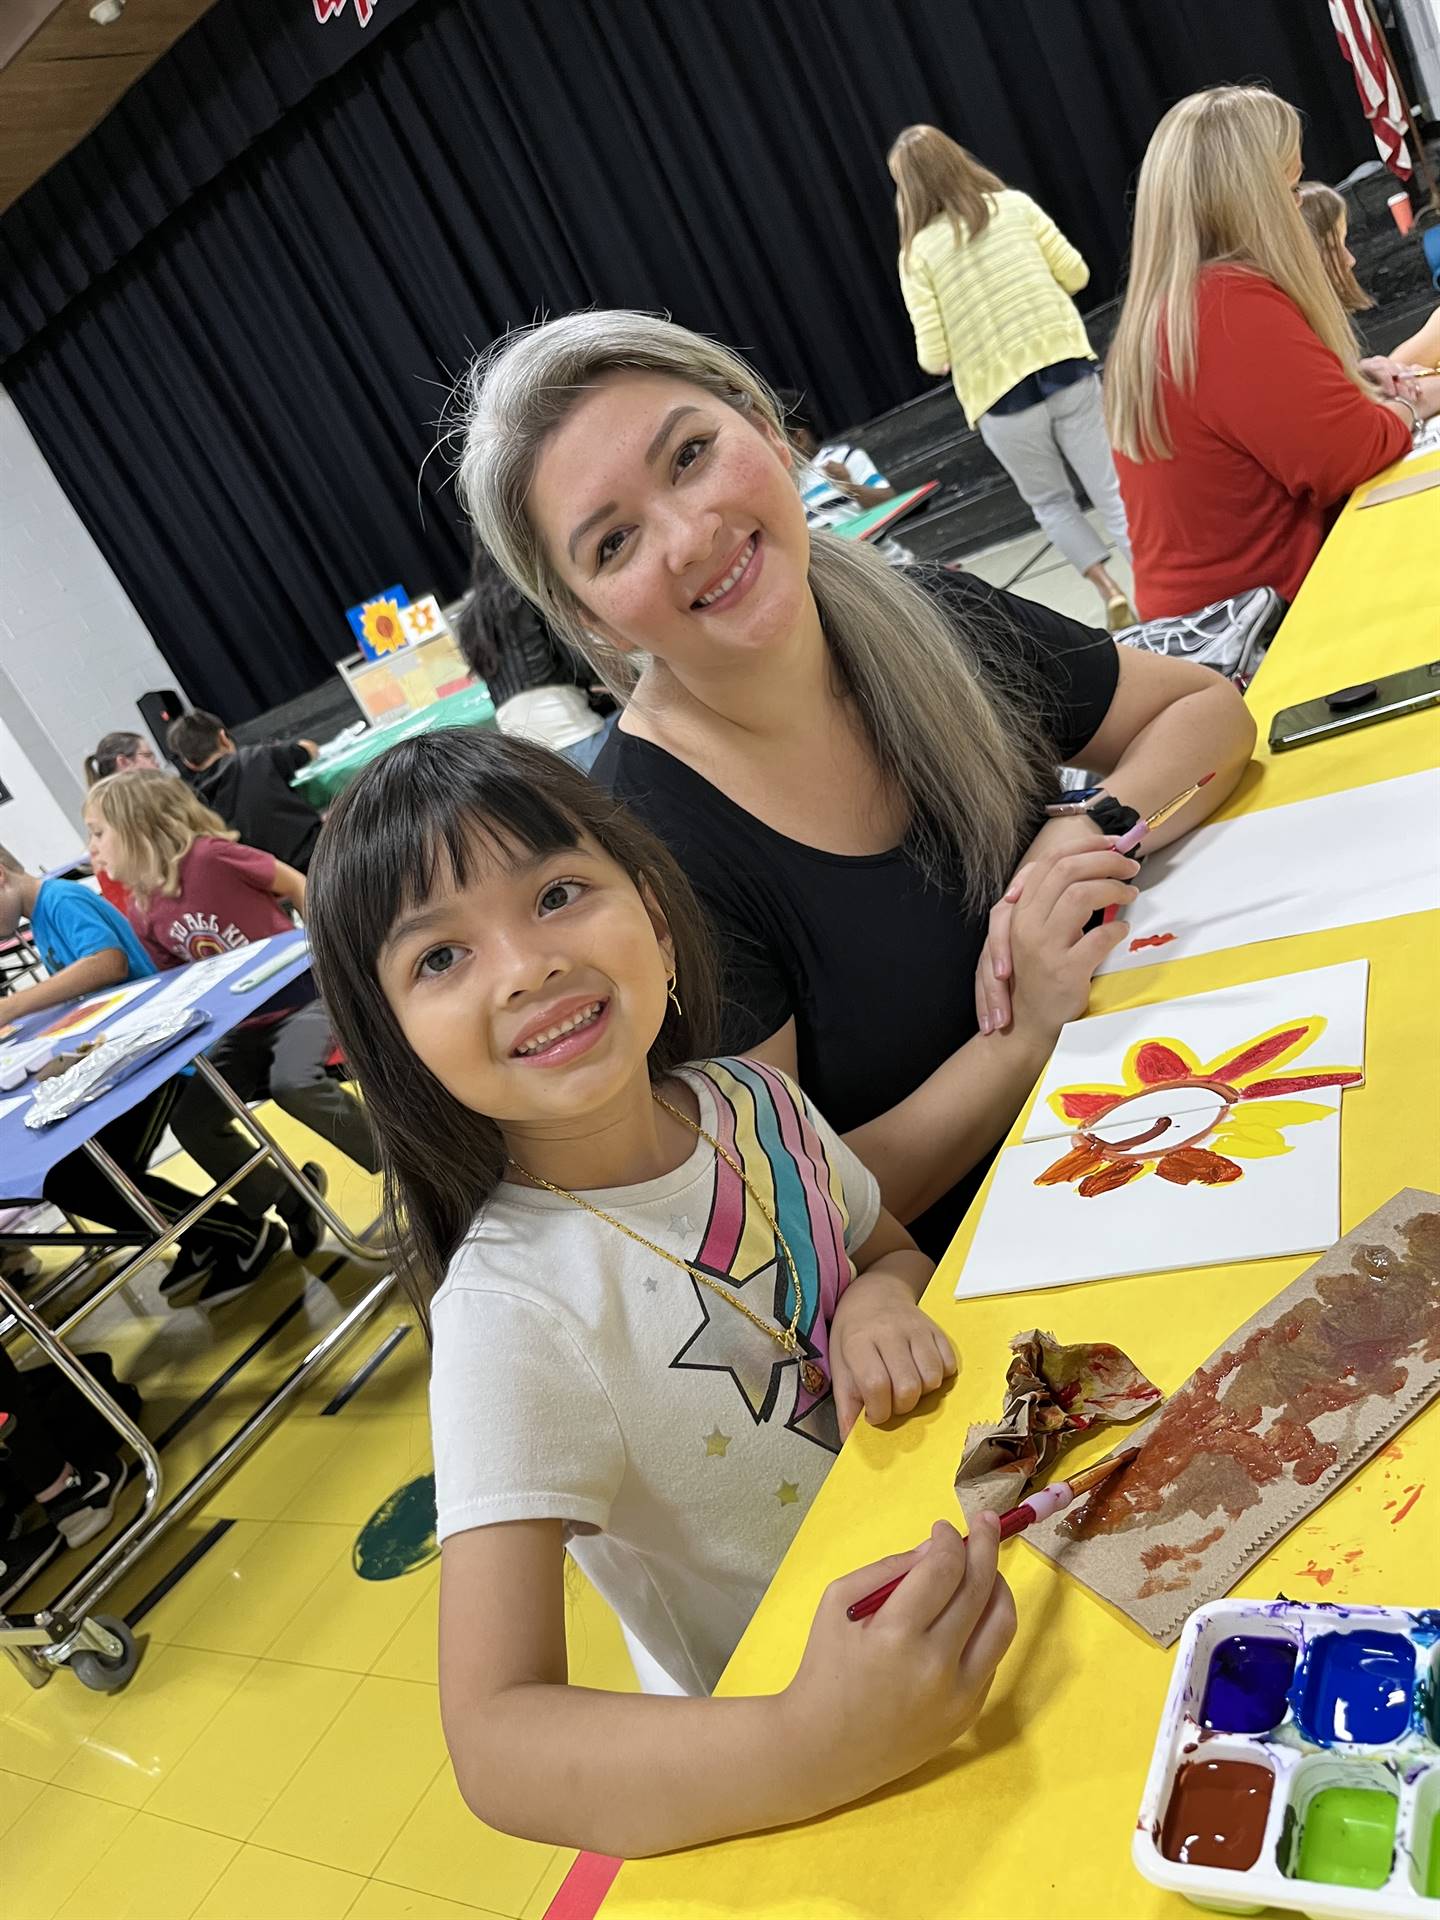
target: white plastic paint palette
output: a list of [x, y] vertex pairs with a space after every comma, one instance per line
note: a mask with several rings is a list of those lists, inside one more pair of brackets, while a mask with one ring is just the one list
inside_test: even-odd
[[1133, 1842], [1134, 1863], [1148, 1879], [1214, 1911], [1253, 1915], [1270, 1905], [1330, 1920], [1392, 1915], [1393, 1920], [1440, 1920], [1440, 1610], [1227, 1600], [1196, 1609], [1183, 1632]]

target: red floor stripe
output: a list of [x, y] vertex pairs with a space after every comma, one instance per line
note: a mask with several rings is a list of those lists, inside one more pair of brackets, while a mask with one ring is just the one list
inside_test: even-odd
[[546, 1912], [543, 1920], [593, 1920], [622, 1863], [619, 1859], [592, 1853], [580, 1853]]

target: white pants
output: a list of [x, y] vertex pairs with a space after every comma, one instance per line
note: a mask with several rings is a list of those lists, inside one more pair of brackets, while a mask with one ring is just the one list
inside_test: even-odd
[[1109, 549], [1082, 514], [1064, 465], [1067, 459], [1099, 513], [1112, 541], [1129, 561], [1131, 554], [1127, 522], [1109, 445], [1098, 379], [1088, 375], [1021, 412], [1006, 414], [985, 413], [977, 425], [983, 441], [1009, 474], [1046, 536], [1080, 573], [1106, 560]]

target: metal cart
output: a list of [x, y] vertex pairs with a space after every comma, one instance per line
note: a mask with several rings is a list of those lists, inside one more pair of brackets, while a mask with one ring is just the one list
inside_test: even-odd
[[321, 1218], [348, 1255], [372, 1261], [377, 1257], [376, 1224], [356, 1238], [270, 1133], [202, 1054], [192, 1063], [257, 1143], [254, 1153], [175, 1222], [167, 1222], [97, 1141], [86, 1142], [85, 1151], [154, 1232], [118, 1269], [53, 1328], [1, 1278], [0, 1304], [26, 1333], [138, 1456], [146, 1485], [141, 1506], [100, 1553], [49, 1605], [34, 1615], [0, 1615], [0, 1644], [34, 1687], [43, 1686], [59, 1667], [68, 1667], [85, 1686], [109, 1693], [125, 1686], [138, 1666], [139, 1648], [129, 1625], [112, 1615], [91, 1611], [155, 1542], [179, 1523], [248, 1453], [319, 1370], [352, 1340], [394, 1290], [394, 1275], [386, 1271], [313, 1346], [293, 1370], [168, 1501], [163, 1466], [155, 1447], [64, 1343], [71, 1330], [200, 1219], [243, 1178], [267, 1161], [277, 1168]]

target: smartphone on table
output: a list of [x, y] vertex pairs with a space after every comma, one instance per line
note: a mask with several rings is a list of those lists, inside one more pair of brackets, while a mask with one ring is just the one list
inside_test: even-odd
[[1338, 690], [1327, 695], [1280, 710], [1271, 722], [1269, 745], [1272, 752], [1286, 750], [1440, 703], [1440, 660]]

